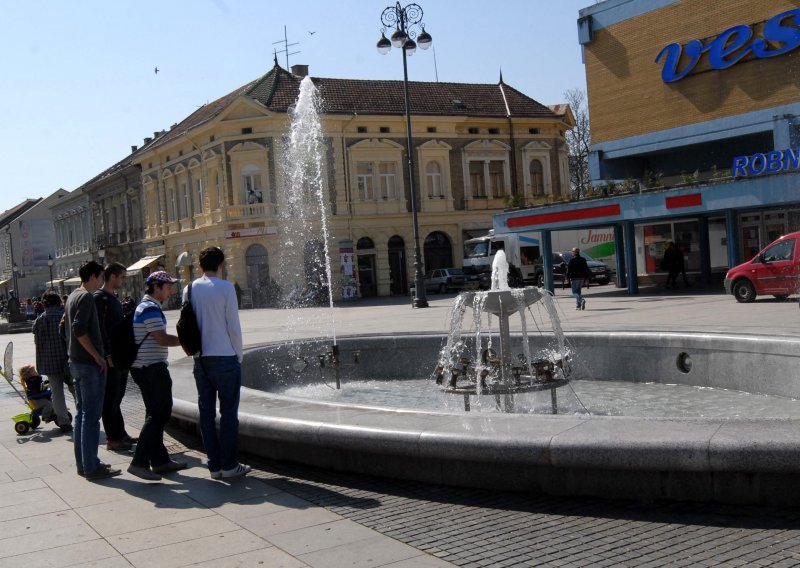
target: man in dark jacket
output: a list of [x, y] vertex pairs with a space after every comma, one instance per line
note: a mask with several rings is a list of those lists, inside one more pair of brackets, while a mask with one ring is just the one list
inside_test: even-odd
[[107, 450], [129, 452], [135, 439], [127, 433], [120, 405], [126, 392], [129, 370], [116, 364], [110, 356], [111, 350], [111, 339], [117, 327], [123, 319], [123, 307], [115, 293], [126, 286], [127, 270], [125, 266], [116, 262], [108, 265], [104, 271], [104, 283], [102, 288], [94, 292], [94, 296], [108, 368], [102, 415], [102, 419], [107, 441]]
[[591, 277], [591, 273], [588, 267], [587, 260], [580, 255], [580, 250], [577, 246], [572, 249], [572, 257], [567, 266], [567, 276], [570, 282], [572, 292], [576, 299], [576, 310], [584, 310], [586, 303], [582, 296], [581, 292], [584, 281], [588, 281]]
[[66, 345], [59, 331], [59, 324], [64, 313], [60, 296], [55, 293], [46, 293], [43, 298], [44, 311], [35, 321], [32, 328], [36, 350], [36, 368], [40, 374], [47, 376], [51, 388], [53, 408], [56, 414], [56, 423], [64, 434], [72, 431], [73, 427], [69, 416], [64, 393], [64, 388], [68, 375], [68, 362]]

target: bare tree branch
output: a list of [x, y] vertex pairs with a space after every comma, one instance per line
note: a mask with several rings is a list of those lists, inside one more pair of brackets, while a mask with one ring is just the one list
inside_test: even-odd
[[585, 92], [576, 88], [567, 90], [563, 95], [570, 106], [576, 121], [575, 126], [565, 134], [568, 147], [571, 192], [574, 199], [582, 199], [591, 187], [591, 183], [588, 160], [591, 137], [588, 109]]

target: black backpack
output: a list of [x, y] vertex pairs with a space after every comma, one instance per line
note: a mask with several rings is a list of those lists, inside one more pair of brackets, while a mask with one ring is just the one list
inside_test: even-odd
[[137, 343], [135, 339], [133, 321], [135, 310], [125, 314], [120, 322], [113, 328], [110, 338], [110, 353], [113, 364], [116, 368], [130, 368], [136, 359], [140, 347], [150, 334], [148, 331], [142, 341]]
[[189, 356], [193, 356], [199, 353], [202, 357], [202, 340], [201, 333], [191, 301], [192, 283], [188, 285], [187, 297], [186, 301], [182, 304], [179, 319], [176, 325], [177, 334], [184, 352]]

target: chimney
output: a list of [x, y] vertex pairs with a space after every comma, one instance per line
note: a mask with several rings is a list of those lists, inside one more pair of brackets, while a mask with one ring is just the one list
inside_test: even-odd
[[145, 145], [149, 144], [152, 140], [153, 139], [149, 137], [145, 137], [144, 140], [144, 145]]
[[308, 76], [308, 65], [298, 64], [291, 66], [291, 73], [297, 76], [304, 77]]
[[156, 131], [156, 132], [153, 133], [153, 138], [157, 138], [158, 137], [160, 133]]
[[131, 153], [135, 153], [138, 150], [138, 146], [136, 145], [131, 145]]

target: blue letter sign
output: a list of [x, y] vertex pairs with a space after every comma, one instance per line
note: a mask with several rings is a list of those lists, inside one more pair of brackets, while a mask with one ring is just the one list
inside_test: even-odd
[[[654, 61], [662, 64], [662, 80], [667, 83], [678, 81], [690, 73], [695, 67], [704, 53], [708, 53], [708, 61], [711, 68], [719, 70], [733, 66], [750, 53], [756, 58], [766, 58], [778, 56], [796, 49], [800, 44], [800, 9], [793, 9], [774, 16], [765, 23], [762, 33], [763, 37], [753, 38], [753, 30], [751, 25], [741, 25], [730, 27], [705, 45], [702, 40], [692, 39], [684, 45], [673, 43], [663, 47]], [[683, 68], [678, 68], [683, 55], [687, 60]]]

